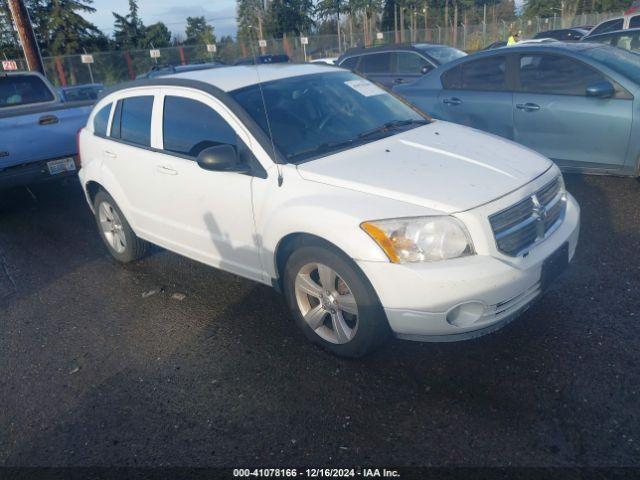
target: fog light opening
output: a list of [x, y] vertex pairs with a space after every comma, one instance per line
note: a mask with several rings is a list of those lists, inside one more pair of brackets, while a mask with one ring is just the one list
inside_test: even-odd
[[446, 318], [447, 322], [452, 325], [458, 327], [465, 327], [470, 326], [479, 320], [485, 312], [485, 305], [480, 302], [467, 302], [469, 303], [462, 304], [452, 309], [447, 313]]

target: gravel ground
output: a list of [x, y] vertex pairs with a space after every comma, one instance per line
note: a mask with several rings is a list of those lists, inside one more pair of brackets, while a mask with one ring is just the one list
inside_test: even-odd
[[640, 465], [640, 328], [640, 183], [633, 179], [567, 176], [568, 187], [584, 209], [581, 241], [573, 265], [561, 279], [526, 315], [494, 334], [463, 343], [423, 344], [395, 340], [369, 357], [355, 361], [336, 359], [306, 342], [295, 329], [278, 294], [264, 286], [226, 274], [158, 249], [142, 261], [123, 267], [109, 260], [78, 185], [73, 182], [0, 192], [0, 466], [75, 466], [98, 465], [146, 466], [333, 465], [601, 466]]

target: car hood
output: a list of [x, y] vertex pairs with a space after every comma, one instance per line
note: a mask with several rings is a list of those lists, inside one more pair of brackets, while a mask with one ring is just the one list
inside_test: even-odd
[[433, 123], [367, 144], [298, 165], [298, 171], [304, 179], [399, 200], [447, 213], [461, 212], [488, 203], [521, 187], [539, 176], [552, 166], [552, 162], [531, 150], [499, 137], [448, 122], [434, 121]]

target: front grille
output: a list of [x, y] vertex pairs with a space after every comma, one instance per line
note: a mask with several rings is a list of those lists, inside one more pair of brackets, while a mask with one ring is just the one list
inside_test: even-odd
[[489, 217], [498, 249], [509, 256], [517, 256], [527, 251], [534, 245], [548, 236], [558, 227], [564, 217], [566, 206], [566, 199], [563, 192], [561, 176], [557, 178], [537, 191], [531, 196], [504, 210]]

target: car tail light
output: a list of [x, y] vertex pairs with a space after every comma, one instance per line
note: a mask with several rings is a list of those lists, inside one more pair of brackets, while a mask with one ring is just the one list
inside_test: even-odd
[[76, 137], [76, 166], [81, 169], [82, 164], [80, 152], [80, 136], [82, 131], [84, 127], [82, 127], [77, 130]]

